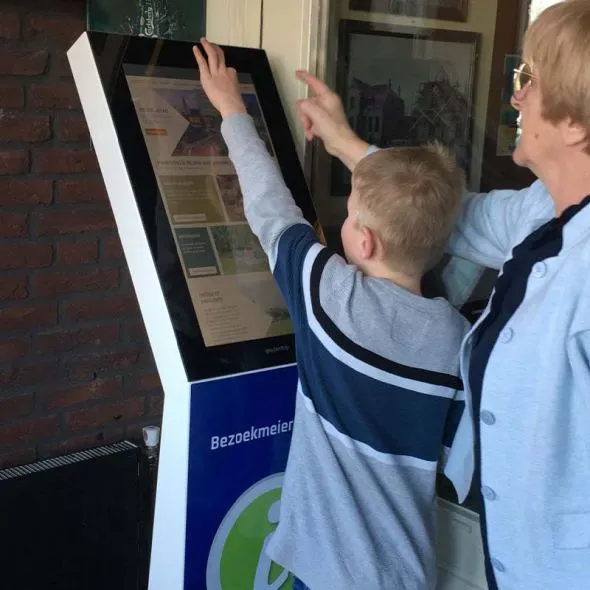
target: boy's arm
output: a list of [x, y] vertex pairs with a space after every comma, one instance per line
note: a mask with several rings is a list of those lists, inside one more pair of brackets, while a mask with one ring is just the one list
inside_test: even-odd
[[235, 69], [226, 67], [223, 50], [205, 39], [200, 39], [207, 55], [207, 61], [198, 47], [194, 46], [194, 53], [198, 66], [202, 87], [213, 106], [218, 110], [223, 119], [222, 132], [238, 175], [243, 195], [245, 213], [253, 231], [257, 236], [269, 259], [273, 272], [287, 302], [294, 324], [302, 323], [305, 315], [303, 301], [303, 268], [309, 251], [314, 245], [321, 247], [313, 229], [303, 217], [283, 179], [279, 169], [268, 153], [254, 126], [251, 118], [247, 115]]
[[258, 238], [269, 259], [270, 265], [273, 270], [277, 261], [279, 239], [285, 230], [292, 226], [302, 224], [301, 228], [295, 232], [305, 237], [306, 243], [312, 238], [313, 242], [318, 241], [309, 224], [304, 218], [300, 209], [296, 204], [284, 181], [278, 166], [268, 153], [264, 143], [259, 136], [250, 115], [237, 113], [226, 117], [222, 124], [222, 133], [229, 150], [229, 155], [236, 169], [243, 196], [245, 214], [252, 231]]

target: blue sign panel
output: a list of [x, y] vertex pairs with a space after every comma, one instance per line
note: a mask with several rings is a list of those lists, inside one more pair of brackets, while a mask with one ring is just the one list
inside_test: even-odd
[[295, 392], [297, 383], [296, 365], [191, 384], [191, 407], [185, 563], [185, 590], [283, 590], [291, 586], [289, 574], [266, 558], [264, 549], [278, 522], [282, 476], [286, 464], [293, 425]]

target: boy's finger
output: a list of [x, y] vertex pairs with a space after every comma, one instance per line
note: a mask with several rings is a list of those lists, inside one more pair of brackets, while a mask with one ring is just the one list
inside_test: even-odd
[[225, 62], [225, 56], [223, 51], [218, 45], [214, 44], [213, 43], [213, 47], [214, 47], [218, 57], [218, 63], [220, 67], [224, 67], [226, 65]]
[[296, 108], [298, 115], [298, 117], [302, 125], [305, 132], [307, 133], [312, 124], [311, 120], [308, 115], [304, 113], [301, 107], [302, 100], [298, 100], [296, 104]]
[[218, 55], [212, 43], [209, 42], [206, 38], [202, 38], [201, 42], [207, 54], [209, 70], [213, 76], [217, 72], [218, 68]]
[[193, 45], [193, 53], [197, 63], [199, 71], [201, 77], [206, 76], [209, 74], [207, 62], [204, 57], [201, 51], [197, 45]]
[[309, 99], [305, 99], [300, 101], [298, 105], [298, 109], [301, 114], [309, 119], [313, 123], [314, 119], [316, 119], [325, 115], [324, 110], [314, 101], [314, 97]]
[[305, 83], [311, 90], [317, 94], [330, 93], [331, 91], [328, 86], [312, 75], [308, 72], [304, 70], [296, 70], [296, 78]]

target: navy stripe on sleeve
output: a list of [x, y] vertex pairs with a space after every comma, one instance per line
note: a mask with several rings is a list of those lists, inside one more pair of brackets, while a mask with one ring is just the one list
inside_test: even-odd
[[273, 270], [274, 277], [287, 303], [291, 318], [295, 325], [302, 326], [306, 321], [305, 307], [302, 280], [302, 274], [305, 258], [310, 248], [319, 241], [312, 227], [302, 223], [293, 225], [284, 231], [279, 238], [276, 261]]

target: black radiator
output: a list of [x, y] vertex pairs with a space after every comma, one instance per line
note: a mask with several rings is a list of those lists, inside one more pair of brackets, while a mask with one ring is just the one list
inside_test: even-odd
[[0, 471], [0, 589], [5, 590], [141, 590], [147, 587], [150, 534], [150, 487], [147, 466], [139, 447], [128, 441]]

